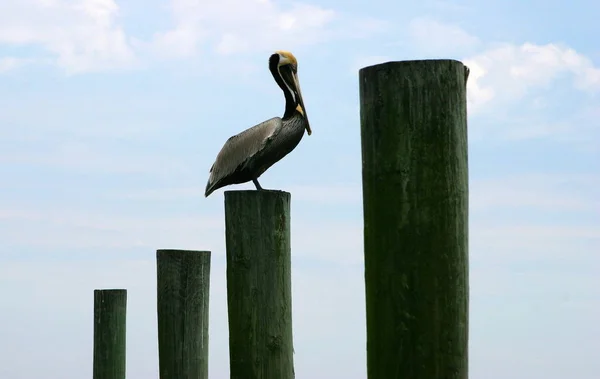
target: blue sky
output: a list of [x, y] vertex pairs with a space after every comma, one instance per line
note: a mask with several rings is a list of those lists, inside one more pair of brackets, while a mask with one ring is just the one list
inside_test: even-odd
[[[296, 375], [300, 378], [366, 378], [358, 73], [358, 68], [394, 59], [457, 58], [472, 68], [468, 86], [469, 116], [471, 310], [470, 319], [470, 377], [477, 379], [515, 378], [520, 379], [596, 378], [600, 368], [595, 352], [600, 348], [600, 292], [596, 277], [600, 266], [600, 50], [597, 43], [600, 3], [589, 1], [487, 1], [361, 2], [357, 1], [281, 2], [270, 0], [174, 0], [154, 1], [78, 0], [7, 0], [0, 5], [0, 241], [0, 350], [2, 379], [91, 377], [93, 288], [128, 288], [128, 379], [157, 377], [155, 250], [161, 248], [213, 250], [210, 304], [210, 378], [228, 378], [223, 189], [204, 199], [203, 192], [209, 168], [226, 138], [283, 111], [283, 96], [267, 70], [267, 58], [274, 49], [290, 49], [299, 60], [299, 76], [313, 132], [286, 158], [263, 175], [261, 185], [292, 192], [293, 306]], [[251, 183], [229, 188], [254, 188]]]

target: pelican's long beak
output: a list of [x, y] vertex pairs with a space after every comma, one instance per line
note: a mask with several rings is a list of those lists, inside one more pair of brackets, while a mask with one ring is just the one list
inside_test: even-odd
[[298, 98], [298, 103], [301, 108], [301, 114], [302, 112], [306, 121], [306, 129], [309, 136], [310, 136], [312, 132], [311, 130], [304, 103], [297, 74], [292, 72], [292, 76], [297, 94]]

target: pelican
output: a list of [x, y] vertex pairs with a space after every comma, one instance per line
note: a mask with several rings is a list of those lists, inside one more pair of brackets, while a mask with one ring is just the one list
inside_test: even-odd
[[269, 69], [275, 80], [285, 95], [285, 109], [283, 117], [275, 117], [258, 124], [228, 139], [218, 154], [214, 163], [211, 168], [205, 191], [206, 198], [214, 191], [224, 186], [252, 181], [258, 191], [263, 189], [257, 180], [265, 171], [292, 151], [300, 142], [306, 129], [308, 136], [312, 133], [307, 116], [297, 75], [297, 61], [293, 54], [287, 51], [277, 51], [269, 57]]

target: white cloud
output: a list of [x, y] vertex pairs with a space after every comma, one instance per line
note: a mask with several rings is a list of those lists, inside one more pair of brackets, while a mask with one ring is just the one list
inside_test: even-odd
[[538, 45], [529, 43], [518, 45], [506, 44], [488, 49], [483, 52], [465, 59], [464, 63], [471, 68], [471, 73], [468, 83], [468, 91], [470, 110], [477, 110], [482, 107], [509, 101], [515, 102], [521, 99], [533, 89], [538, 88], [547, 88], [556, 80], [566, 74], [572, 77], [574, 87], [579, 90], [595, 92], [600, 90], [600, 68], [595, 67], [591, 60], [585, 56], [568, 47], [555, 44]]
[[472, 181], [470, 185], [470, 210], [477, 212], [486, 212], [496, 209], [506, 210], [510, 209], [517, 210], [535, 210], [559, 212], [600, 212], [600, 199], [587, 193], [581, 189], [594, 188], [600, 187], [600, 177], [589, 175], [574, 175], [570, 174], [558, 175], [540, 175], [531, 174], [518, 176]]
[[[226, 293], [222, 215], [214, 217], [129, 217], [124, 210], [112, 215], [85, 210], [71, 211], [58, 207], [42, 215], [37, 211], [1, 213], [12, 226], [24, 232], [10, 234], [32, 242], [36, 248], [57, 249], [62, 245], [47, 242], [48, 233], [60, 238], [55, 228], [41, 234], [35, 225], [39, 222], [65, 229], [60, 233], [71, 241], [90, 240], [85, 230], [122, 233], [121, 237], [143, 236], [148, 257], [138, 261], [116, 260], [107, 253], [102, 260], [70, 262], [5, 262], [0, 269], [0, 291], [8, 309], [2, 315], [11, 329], [0, 330], [11, 342], [10, 349], [0, 343], [0, 351], [10, 358], [4, 368], [7, 377], [16, 375], [35, 376], [42, 370], [50, 372], [50, 377], [65, 377], [65, 367], [55, 363], [62, 356], [76, 356], [78, 364], [69, 367], [70, 372], [89, 373], [92, 336], [89, 332], [92, 308], [92, 291], [96, 288], [128, 288], [128, 318], [133, 326], [128, 332], [128, 340], [133, 347], [128, 355], [128, 375], [134, 379], [156, 374], [155, 249], [165, 247], [212, 249], [210, 331], [211, 377], [226, 377], [228, 364]], [[472, 226], [471, 234], [471, 330], [475, 345], [482, 346], [484, 340], [494, 345], [493, 354], [518, 363], [520, 355], [515, 353], [514, 337], [530, 341], [523, 350], [535, 348], [540, 361], [558, 353], [577, 358], [576, 340], [596, 331], [593, 321], [598, 309], [594, 302], [598, 295], [593, 273], [599, 262], [595, 247], [600, 237], [597, 226], [578, 227], [558, 222], [547, 225], [512, 221], [508, 223]], [[364, 276], [362, 265], [362, 225], [358, 222], [333, 223], [292, 218], [294, 330], [296, 372], [308, 377], [323, 378], [338, 375], [356, 379], [365, 377]], [[485, 198], [474, 201], [474, 208], [482, 214], [494, 209], [533, 207], [537, 209], [582, 210], [582, 196], [578, 196], [578, 188], [598, 185], [598, 177], [578, 176], [569, 177], [531, 175], [474, 183], [474, 193], [494, 192]], [[560, 348], [540, 341], [550, 327], [554, 329], [569, 320], [578, 321], [565, 340], [574, 342]], [[109, 249], [128, 247], [114, 242], [114, 236], [97, 234], [95, 246]], [[488, 354], [476, 354], [481, 375], [490, 369], [485, 364], [493, 361]], [[325, 265], [306, 266], [307, 258], [330, 261]], [[538, 361], [522, 367], [541, 376]], [[56, 339], [67, 327], [73, 332], [67, 340]], [[560, 276], [543, 265], [561, 264]], [[330, 341], [344, 340], [344, 347], [332, 349]], [[36, 358], [37, 365], [27, 365], [24, 356]], [[551, 314], [542, 327], [538, 323], [542, 314]], [[354, 198], [356, 189], [348, 188], [348, 202]], [[535, 190], [540, 193], [540, 202], [530, 196]], [[45, 341], [58, 341], [50, 351]], [[307, 194], [316, 196], [323, 191], [317, 188]], [[28, 329], [25, 325], [38, 325], [39, 330]], [[504, 325], [500, 332], [489, 325]], [[340, 366], [330, 362], [354, 362]], [[3, 236], [4, 243], [15, 241]], [[593, 242], [583, 246], [582, 239]], [[73, 245], [85, 249], [91, 245]], [[19, 289], [16, 297], [11, 288]], [[18, 219], [27, 224], [14, 223]]]
[[297, 217], [292, 222], [291, 229], [292, 253], [296, 256], [313, 260], [338, 264], [351, 265], [363, 263], [363, 225], [361, 220], [355, 218], [350, 221], [313, 220], [301, 219]]
[[[139, 216], [118, 212], [100, 211], [94, 207], [81, 207], [77, 210], [66, 206], [61, 209], [45, 209], [41, 211], [28, 209], [17, 209], [10, 207], [0, 208], [0, 226], [4, 223], [2, 237], [6, 244], [27, 248], [64, 249], [79, 249], [100, 248], [127, 249], [143, 247], [195, 248], [205, 246], [210, 249], [222, 246], [223, 221], [214, 215], [198, 214], [151, 217], [144, 215]], [[37, 237], [32, 240], [31, 235]]]
[[[536, 94], [536, 91], [548, 91], [558, 80], [568, 77], [572, 80], [573, 88], [584, 93], [592, 93], [600, 91], [600, 68], [594, 65], [591, 59], [567, 46], [551, 43], [543, 45], [531, 43], [516, 44], [504, 43], [499, 44], [485, 43], [456, 25], [442, 23], [429, 18], [416, 18], [409, 23], [408, 27], [411, 43], [417, 52], [442, 58], [453, 56], [461, 61], [471, 69], [468, 84], [468, 100], [470, 113], [474, 114], [484, 110], [494, 111], [501, 107], [517, 104], [529, 96], [527, 103], [533, 110], [546, 106], [547, 93]], [[540, 120], [527, 120], [532, 126], [516, 130], [507, 128], [508, 132], [514, 134], [513, 138], [530, 138], [534, 136], [552, 134], [563, 126], [556, 123], [540, 122]]]
[[360, 69], [370, 66], [388, 62], [393, 60], [389, 56], [383, 55], [373, 55], [371, 56], [367, 56], [361, 57], [355, 60], [353, 65], [351, 66], [350, 70], [353, 75], [357, 75]]
[[[420, 17], [411, 20], [408, 24], [406, 40], [390, 44], [395, 47], [403, 45], [402, 54], [406, 54], [405, 47], [409, 47], [418, 54], [431, 55], [439, 59], [447, 58], [447, 54], [454, 55], [459, 55], [463, 53], [470, 52], [481, 44], [480, 40], [476, 37], [469, 34], [458, 26], [444, 23], [425, 17]], [[377, 54], [358, 57], [349, 68], [354, 75], [360, 69], [367, 66], [404, 59], [398, 56], [394, 56], [387, 54]], [[389, 26], [382, 23], [381, 28]]]
[[85, 72], [131, 66], [135, 61], [134, 54], [129, 45], [124, 31], [117, 21], [119, 9], [114, 0], [84, 0], [75, 2], [70, 0], [10, 0], [4, 4], [0, 13], [0, 44], [13, 44], [40, 47], [55, 56], [58, 65], [71, 73]]
[[124, 194], [118, 194], [114, 196], [117, 198], [129, 199], [136, 200], [166, 201], [172, 201], [176, 199], [188, 199], [192, 198], [203, 197], [205, 188], [200, 186], [193, 187], [175, 187], [156, 189], [147, 189]]
[[542, 262], [553, 265], [578, 264], [583, 266], [600, 263], [595, 247], [600, 240], [600, 199], [593, 189], [600, 185], [600, 177], [596, 175], [556, 174], [526, 174], [473, 181], [470, 185], [470, 247], [475, 264], [485, 263], [492, 266], [497, 264], [508, 265], [531, 262]]
[[[136, 214], [115, 209], [115, 205], [104, 203], [98, 207], [90, 204], [80, 205], [77, 209], [67, 205], [55, 208], [39, 210], [0, 204], [0, 225], [2, 225], [0, 236], [6, 245], [22, 248], [69, 249], [90, 249], [94, 248], [123, 249], [164, 247], [177, 248], [199, 248], [213, 250], [217, 254], [224, 254], [225, 250], [223, 209], [216, 210], [213, 204], [206, 201], [199, 193], [196, 200], [186, 202], [193, 211], [156, 217], [139, 210]], [[292, 251], [295, 257], [316, 261], [344, 264], [354, 264], [362, 262], [362, 221], [312, 220], [299, 216], [292, 216]]]
[[[442, 23], [426, 18], [419, 18], [412, 21], [408, 27], [416, 51], [426, 54], [435, 54], [437, 58], [455, 57], [470, 68], [467, 96], [469, 113], [473, 117], [485, 112], [485, 128], [479, 127], [470, 129], [471, 139], [520, 140], [539, 138], [552, 139], [576, 144], [579, 149], [593, 150], [598, 147], [589, 142], [597, 132], [593, 126], [597, 109], [591, 95], [600, 92], [600, 69], [586, 56], [565, 45], [552, 43], [543, 45], [526, 42], [522, 44], [500, 43], [484, 43], [457, 26]], [[562, 111], [558, 115], [551, 112], [555, 105], [560, 105]], [[571, 85], [564, 85], [565, 78]], [[574, 100], [576, 96], [580, 96], [580, 101]]]
[[360, 184], [352, 183], [348, 183], [344, 184], [314, 185], [315, 186], [301, 185], [295, 186], [285, 189], [292, 193], [294, 200], [299, 201], [308, 202], [314, 204], [334, 205], [339, 204], [351, 204], [362, 205], [362, 188]]
[[2, 57], [4, 58], [0, 58], [0, 74], [6, 72], [16, 69], [24, 65], [25, 64], [29, 63], [29, 60], [25, 59], [21, 59], [13, 57]]
[[195, 56], [209, 40], [217, 53], [226, 56], [253, 51], [271, 51], [277, 49], [294, 50], [300, 47], [319, 43], [334, 39], [358, 38], [385, 30], [388, 24], [379, 20], [368, 18], [358, 18], [340, 14], [332, 9], [300, 2], [293, 3], [288, 6], [282, 6], [271, 0], [226, 0], [215, 2], [196, 0], [170, 0], [172, 15], [175, 26], [172, 29], [155, 34], [152, 44], [146, 47], [165, 58]]
[[[306, 202], [312, 204], [337, 205], [352, 204], [361, 204], [361, 193], [362, 189], [353, 183], [344, 185], [340, 184], [335, 185], [307, 186], [300, 185], [292, 186], [282, 186], [281, 189], [292, 193], [293, 201]], [[173, 187], [158, 189], [150, 189], [124, 194], [117, 195], [115, 197], [138, 200], [167, 201], [171, 200], [195, 198], [199, 196], [203, 196], [204, 190], [204, 186], [194, 186], [192, 187]], [[237, 185], [230, 187], [225, 187], [222, 191], [234, 190], [241, 189], [243, 185]], [[245, 183], [243, 186], [254, 189], [253, 183]]]
[[292, 47], [315, 43], [325, 38], [327, 33], [326, 27], [335, 17], [335, 11], [303, 3], [295, 3], [289, 8], [284, 8], [269, 0], [225, 0], [216, 2], [188, 0], [171, 0], [171, 8], [175, 25], [173, 29], [155, 34], [155, 52], [165, 55], [176, 54], [180, 56], [188, 56], [195, 55], [201, 47], [200, 43], [208, 39], [214, 41], [218, 53], [226, 55], [245, 52], [250, 50], [275, 49], [291, 49]]
[[137, 43], [137, 47], [145, 48], [162, 57], [162, 58], [177, 59], [186, 58], [194, 55], [200, 47], [200, 43], [204, 41], [204, 34], [196, 27], [184, 25], [180, 25], [175, 29], [160, 33], [156, 33], [152, 42], [148, 43], [141, 42]]
[[100, 174], [126, 174], [141, 173], [159, 177], [173, 177], [181, 174], [186, 175], [193, 171], [190, 165], [174, 157], [161, 154], [144, 152], [138, 154], [128, 151], [113, 149], [107, 149], [102, 146], [76, 140], [70, 140], [43, 146], [35, 144], [30, 147], [32, 151], [23, 148], [0, 152], [0, 164], [24, 164], [41, 167], [57, 167], [75, 172], [80, 172]]
[[[4, 262], [0, 267], [0, 294], [4, 304], [0, 329], [0, 354], [7, 359], [0, 370], [6, 378], [42, 377], [56, 379], [91, 375], [93, 352], [93, 289], [124, 288], [128, 290], [127, 309], [127, 377], [137, 379], [158, 376], [155, 249], [148, 249], [147, 258], [138, 260], [56, 261], [30, 262]], [[292, 266], [293, 327], [294, 331], [294, 365], [297, 376], [320, 379], [340, 376], [351, 379], [365, 378], [366, 373], [364, 345], [365, 340], [364, 288], [362, 270], [358, 268], [336, 267], [329, 271]], [[209, 332], [210, 378], [229, 378], [229, 369], [225, 261], [213, 255], [211, 260]], [[65, 356], [78, 358], [65, 365]], [[336, 346], [340, 340], [345, 340], [344, 346]], [[341, 366], [331, 362], [345, 362]], [[35, 359], [36, 365], [28, 364]]]
[[441, 55], [453, 54], [460, 54], [467, 51], [471, 51], [480, 44], [479, 38], [471, 35], [456, 25], [445, 24], [429, 18], [416, 18], [411, 21], [408, 26], [411, 39], [411, 43], [417, 46], [418, 50], [424, 53], [435, 55], [441, 59]]
[[448, 12], [455, 12], [462, 15], [466, 14], [475, 10], [475, 8], [462, 4], [458, 1], [438, 0], [427, 0], [424, 5], [429, 8], [431, 8], [437, 11]]
[[[573, 175], [528, 174], [490, 179], [472, 180], [470, 186], [471, 237], [474, 251], [489, 251], [502, 252], [502, 256], [497, 258], [506, 263], [553, 253], [559, 258], [567, 246], [573, 246], [576, 239], [583, 245], [599, 238], [597, 227], [600, 223], [599, 216], [594, 223], [593, 215], [600, 211], [600, 202], [591, 189], [600, 186], [600, 178], [592, 175]], [[292, 248], [295, 256], [315, 260], [347, 264], [357, 264], [363, 261], [362, 221], [360, 217], [362, 200], [360, 187], [355, 185], [324, 185], [315, 187], [290, 187], [293, 197]], [[190, 227], [186, 229], [185, 225], [200, 222], [193, 219], [173, 219], [162, 224], [165, 229], [160, 229], [156, 226], [147, 226], [150, 220], [140, 221], [115, 215], [115, 225], [137, 239], [142, 235], [142, 230], [152, 230], [154, 235], [160, 235], [174, 242], [179, 238], [188, 245], [196, 238], [203, 241], [212, 241], [211, 237]], [[131, 200], [157, 204], [156, 200], [164, 202], [196, 201], [202, 205], [204, 201], [201, 187], [182, 187], [148, 191], [127, 195]], [[303, 210], [308, 206], [320, 211], [341, 209], [352, 218], [326, 217], [315, 218], [312, 210]], [[222, 219], [222, 199], [206, 202], [210, 210], [217, 209], [214, 218]], [[189, 230], [186, 239], [178, 235], [170, 238], [169, 223], [180, 225], [172, 230]], [[588, 222], [585, 227], [571, 221], [574, 216], [587, 218]], [[498, 214], [503, 215], [511, 211], [515, 216], [505, 216], [498, 218]], [[526, 250], [531, 254], [528, 258], [520, 255]], [[220, 228], [220, 220], [213, 226]], [[139, 231], [135, 224], [143, 225]], [[216, 241], [217, 246], [221, 246], [222, 241]], [[203, 208], [205, 215], [209, 209]], [[486, 255], [487, 260], [493, 259]]]
[[527, 43], [520, 45], [505, 44], [490, 48], [481, 53], [465, 59], [464, 63], [471, 68], [467, 93], [469, 112], [474, 116], [485, 114], [478, 121], [485, 119], [486, 128], [474, 128], [469, 132], [473, 140], [481, 138], [503, 140], [549, 139], [574, 145], [581, 151], [589, 151], [598, 150], [598, 144], [593, 142], [598, 137], [597, 118], [600, 108], [594, 96], [600, 93], [600, 67], [595, 66], [589, 58], [568, 47], [555, 44], [539, 45]]
[[311, 5], [299, 3], [292, 5], [291, 9], [285, 10], [279, 9], [271, 1], [259, 1], [260, 6], [253, 7], [249, 1], [236, 1], [236, 5], [243, 3], [245, 8], [246, 16], [235, 23], [227, 26], [228, 30], [221, 38], [217, 48], [217, 52], [225, 54], [244, 52], [253, 49], [272, 49], [275, 45], [283, 49], [290, 49], [294, 47], [312, 44], [327, 39], [327, 32], [326, 27], [335, 17], [335, 11]]
[[[164, 59], [178, 59], [194, 57], [203, 51], [213, 51], [224, 56], [254, 51], [281, 49], [291, 50], [337, 38], [358, 38], [382, 31], [388, 24], [375, 19], [341, 16], [331, 9], [300, 2], [282, 6], [271, 0], [225, 0], [216, 2], [201, 0], [170, 0], [170, 8], [173, 24], [172, 28], [155, 32], [152, 38], [147, 40], [127, 35], [120, 20], [120, 8], [115, 0], [10, 0], [0, 14], [0, 44], [23, 45], [41, 49], [47, 53], [37, 61], [55, 63], [71, 74], [113, 69], [139, 67], [148, 57], [145, 52]], [[5, 65], [14, 64], [6, 60]]]

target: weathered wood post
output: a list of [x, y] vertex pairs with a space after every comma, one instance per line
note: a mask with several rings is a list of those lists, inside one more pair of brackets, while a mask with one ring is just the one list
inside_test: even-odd
[[364, 68], [359, 71], [362, 159], [367, 339], [367, 366], [369, 379], [468, 379], [468, 179], [466, 85], [469, 70], [461, 62], [450, 60], [423, 60], [384, 63]]
[[290, 223], [290, 193], [279, 191], [253, 191], [225, 191], [226, 248], [227, 264], [227, 286], [230, 360], [230, 379], [294, 379], [292, 328]]
[[159, 367], [160, 379], [208, 379], [208, 336], [210, 271], [211, 251], [176, 250], [166, 249], [157, 251], [157, 304]]
[[123, 289], [96, 289], [94, 292], [94, 322], [93, 373], [93, 379], [125, 379], [126, 375], [126, 322], [127, 290]]

